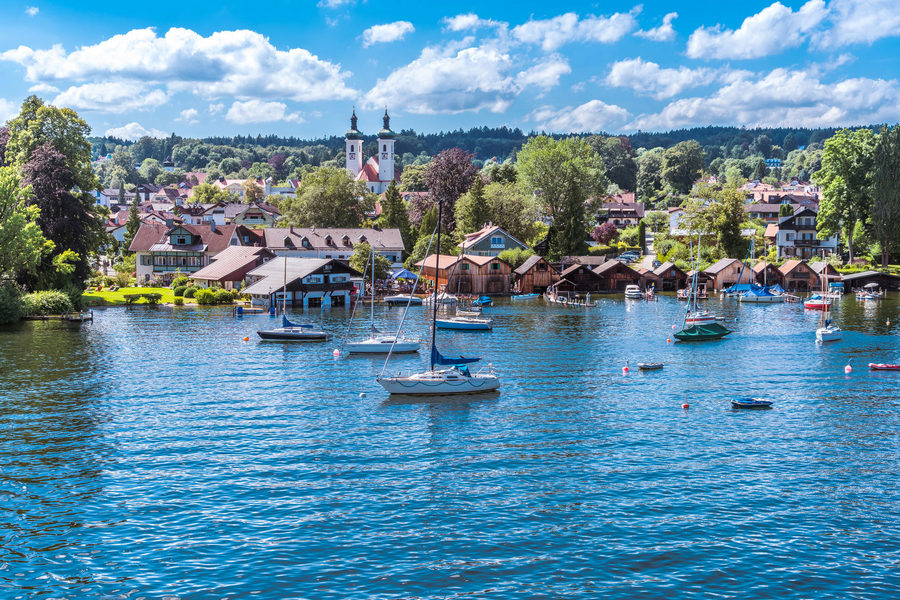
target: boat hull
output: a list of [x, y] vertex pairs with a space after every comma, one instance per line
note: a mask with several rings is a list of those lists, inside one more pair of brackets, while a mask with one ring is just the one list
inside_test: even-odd
[[384, 299], [385, 302], [390, 305], [423, 305], [423, 299], [418, 297], [412, 296], [413, 297], [405, 296], [389, 296]]
[[526, 294], [514, 295], [510, 296], [510, 300], [526, 300], [538, 298], [540, 297], [540, 294], [534, 293], [532, 294]]
[[804, 309], [827, 311], [831, 309], [831, 301], [804, 301]]
[[839, 341], [842, 337], [842, 331], [836, 327], [824, 327], [816, 329], [816, 337], [817, 341], [822, 342]]
[[739, 301], [743, 303], [782, 303], [785, 299], [781, 296], [774, 296], [776, 295], [768, 296], [764, 295], [760, 296], [754, 295], [743, 295], [739, 297]]
[[687, 328], [674, 334], [677, 339], [681, 341], [705, 341], [719, 339], [730, 334], [732, 332], [718, 323], [695, 325]]
[[900, 371], [900, 364], [871, 363], [869, 363], [869, 369], [872, 370], [896, 371]]
[[462, 375], [451, 376], [442, 371], [437, 372], [430, 372], [404, 377], [391, 377], [378, 379], [378, 383], [390, 394], [415, 395], [451, 395], [472, 394], [496, 390], [500, 388], [500, 379], [494, 375], [486, 374], [478, 374], [466, 377]]
[[444, 320], [440, 319], [436, 320], [436, 327], [443, 329], [466, 330], [491, 330], [493, 323], [491, 320], [478, 320], [465, 318], [467, 319], [453, 320]]
[[638, 363], [639, 370], [644, 371], [659, 370], [663, 368], [664, 364], [662, 363]]
[[418, 351], [420, 347], [420, 343], [415, 340], [408, 340], [400, 339], [395, 342], [390, 338], [372, 338], [372, 339], [349, 343], [346, 346], [348, 353], [365, 354], [385, 354], [389, 352], [396, 353], [413, 353]]
[[737, 409], [770, 409], [772, 405], [771, 401], [752, 398], [743, 398], [741, 399], [735, 399], [731, 401], [732, 408]]
[[330, 334], [319, 332], [297, 333], [270, 331], [257, 331], [259, 337], [265, 341], [279, 341], [302, 342], [326, 341], [331, 337]]

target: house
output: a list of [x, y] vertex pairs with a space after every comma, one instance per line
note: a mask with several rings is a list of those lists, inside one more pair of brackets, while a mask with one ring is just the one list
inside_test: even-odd
[[821, 239], [817, 238], [816, 219], [817, 212], [810, 208], [801, 208], [792, 215], [784, 217], [778, 220], [778, 231], [776, 237], [776, 245], [779, 258], [792, 257], [806, 259], [816, 256], [824, 258], [838, 251], [838, 236], [834, 235]]
[[351, 128], [345, 135], [345, 161], [346, 169], [355, 180], [364, 182], [369, 191], [376, 194], [384, 193], [392, 181], [400, 182], [400, 174], [395, 165], [394, 147], [395, 141], [395, 134], [390, 128], [390, 118], [386, 109], [383, 118], [383, 129], [377, 134], [377, 153], [364, 162], [363, 149], [364, 138], [357, 126], [358, 121], [354, 109], [351, 119]]
[[666, 261], [652, 271], [658, 282], [657, 286], [659, 291], [675, 291], [686, 287], [688, 278], [687, 274], [670, 261]]
[[617, 260], [610, 260], [605, 263], [593, 269], [594, 273], [598, 275], [601, 279], [599, 292], [624, 292], [627, 285], [637, 285], [643, 289], [645, 281], [641, 274], [625, 264]]
[[210, 263], [193, 274], [192, 278], [198, 287], [223, 287], [227, 289], [240, 289], [248, 273], [259, 266], [275, 257], [275, 253], [263, 247], [243, 246], [230, 246], [211, 258]]
[[561, 270], [564, 270], [573, 265], [585, 265], [591, 267], [591, 268], [599, 266], [608, 261], [606, 255], [584, 255], [582, 256], [564, 256], [560, 261]]
[[779, 269], [772, 264], [765, 261], [758, 261], [752, 268], [755, 280], [755, 282], [761, 285], [773, 286], [778, 284], [783, 286], [783, 277]]
[[143, 223], [130, 244], [129, 250], [136, 253], [136, 279], [141, 282], [153, 279], [169, 282], [174, 278], [176, 272], [190, 274], [198, 271], [209, 263], [210, 258], [232, 245], [240, 245], [238, 226], [233, 225], [220, 227], [212, 223], [208, 225], [176, 225], [170, 220], [165, 224]]
[[464, 255], [495, 256], [506, 250], [513, 249], [527, 249], [526, 245], [498, 226], [489, 224], [480, 230], [466, 235], [465, 239], [458, 245]]
[[644, 204], [640, 202], [633, 202], [634, 194], [630, 192], [629, 196], [631, 202], [623, 201], [603, 202], [598, 213], [598, 224], [609, 222], [613, 223], [618, 229], [623, 229], [629, 226], [637, 225], [644, 216]]
[[511, 265], [496, 257], [465, 255], [456, 256], [442, 255], [437, 258], [433, 254], [415, 264], [421, 268], [421, 277], [445, 287], [446, 292], [454, 294], [490, 295], [503, 295], [511, 293]]
[[843, 281], [847, 291], [863, 289], [866, 284], [875, 283], [883, 290], [896, 291], [900, 290], [900, 276], [877, 271], [864, 271], [843, 276]]
[[230, 219], [230, 223], [242, 225], [249, 227], [271, 227], [275, 225], [281, 214], [276, 207], [267, 203], [263, 202], [244, 206], [243, 210]]
[[713, 289], [720, 290], [726, 289], [737, 283], [752, 283], [754, 276], [751, 269], [743, 269], [743, 264], [740, 260], [732, 258], [722, 258], [704, 271], [710, 278], [710, 282]]
[[668, 207], [669, 225], [669, 229], [670, 233], [677, 230], [680, 231], [685, 229], [683, 221], [684, 217], [684, 208], [679, 206], [677, 207]]
[[805, 292], [820, 289], [819, 278], [818, 274], [809, 266], [807, 262], [802, 260], [792, 259], [784, 263], [779, 269], [783, 279], [782, 288], [792, 291]]
[[252, 182], [262, 189], [264, 194], [267, 186], [266, 182], [261, 178], [237, 179], [228, 179], [222, 177], [213, 181], [212, 185], [243, 200], [245, 193], [245, 186], [248, 180]]
[[272, 250], [279, 256], [285, 256], [315, 258], [334, 258], [348, 261], [359, 243], [368, 243], [380, 254], [386, 257], [394, 264], [400, 263], [405, 249], [399, 229], [323, 228], [300, 228], [291, 226], [287, 228], [278, 228], [272, 227], [261, 230], [264, 240], [263, 245]]
[[842, 275], [832, 264], [826, 261], [815, 261], [808, 264], [817, 274], [819, 278], [818, 285], [818, 289], [823, 289], [824, 280], [827, 276], [827, 282], [838, 282], [842, 281]]
[[533, 255], [526, 260], [523, 264], [513, 271], [516, 281], [515, 285], [519, 293], [523, 294], [536, 293], [544, 293], [558, 278], [559, 272], [548, 262], [542, 257], [538, 255]]
[[[284, 302], [291, 306], [348, 306], [354, 285], [351, 279], [359, 279], [363, 275], [343, 262], [335, 259], [325, 259], [290, 257], [276, 257], [249, 271], [246, 276], [247, 286], [242, 292], [251, 296], [251, 303], [256, 306], [276, 306]], [[286, 298], [283, 292], [286, 287]]]

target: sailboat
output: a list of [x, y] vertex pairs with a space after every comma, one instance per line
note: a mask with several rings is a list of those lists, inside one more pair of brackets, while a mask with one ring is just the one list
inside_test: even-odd
[[[816, 338], [817, 342], [824, 342], [841, 340], [842, 332], [840, 328], [831, 324], [830, 312], [829, 311], [831, 304], [829, 299], [828, 308], [824, 309], [822, 314], [820, 327], [816, 331]], [[827, 287], [827, 283], [828, 273], [826, 268], [823, 272], [823, 294]]]
[[419, 340], [402, 338], [397, 334], [386, 334], [379, 331], [374, 324], [375, 271], [375, 252], [373, 247], [370, 254], [372, 278], [371, 282], [370, 321], [371, 335], [368, 339], [347, 343], [348, 353], [386, 353], [390, 352], [403, 353], [418, 352], [420, 345]]
[[[494, 372], [491, 364], [486, 371], [471, 373], [468, 366], [481, 360], [480, 357], [447, 357], [441, 354], [436, 346], [438, 298], [437, 265], [436, 261], [432, 308], [432, 336], [429, 368], [423, 372], [386, 378], [384, 374], [390, 354], [381, 373], [376, 381], [391, 394], [432, 395], [466, 394], [498, 390], [501, 383], [499, 378]], [[443, 202], [438, 200], [437, 243], [436, 248], [439, 255]]]
[[300, 324], [294, 323], [288, 320], [285, 315], [286, 311], [286, 289], [287, 257], [283, 257], [284, 265], [284, 274], [282, 294], [282, 327], [265, 330], [258, 330], [257, 333], [262, 340], [267, 341], [296, 341], [300, 342], [311, 341], [327, 341], [332, 336], [311, 324]]
[[696, 290], [697, 282], [697, 275], [699, 271], [700, 243], [701, 236], [698, 240], [698, 251], [688, 301], [687, 309], [681, 331], [676, 332], [674, 336], [681, 341], [704, 341], [718, 339], [732, 333], [717, 321], [717, 316], [705, 310], [702, 314], [698, 311]]

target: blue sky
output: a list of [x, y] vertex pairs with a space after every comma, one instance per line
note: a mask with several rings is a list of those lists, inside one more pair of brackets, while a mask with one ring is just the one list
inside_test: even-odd
[[0, 4], [0, 121], [12, 115], [29, 92], [78, 111], [97, 133], [133, 138], [142, 134], [195, 136], [270, 133], [310, 137], [343, 133], [354, 105], [364, 134], [378, 131], [384, 105], [391, 111], [393, 128], [428, 132], [485, 125], [504, 125], [557, 132], [662, 130], [703, 125], [773, 126], [835, 126], [900, 121], [900, 11], [895, 0], [820, 0], [769, 2], [607, 2], [585, 3], [509, 2], [407, 3], [345, 0], [244, 2], [159, 0], [149, 3], [2, 0]]

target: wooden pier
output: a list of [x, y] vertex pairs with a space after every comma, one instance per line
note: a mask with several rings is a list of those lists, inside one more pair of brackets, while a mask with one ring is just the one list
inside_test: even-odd
[[90, 311], [81, 311], [77, 313], [68, 313], [56, 315], [31, 315], [23, 317], [23, 320], [36, 321], [51, 320], [71, 322], [86, 322], [93, 321], [94, 316], [92, 310]]

